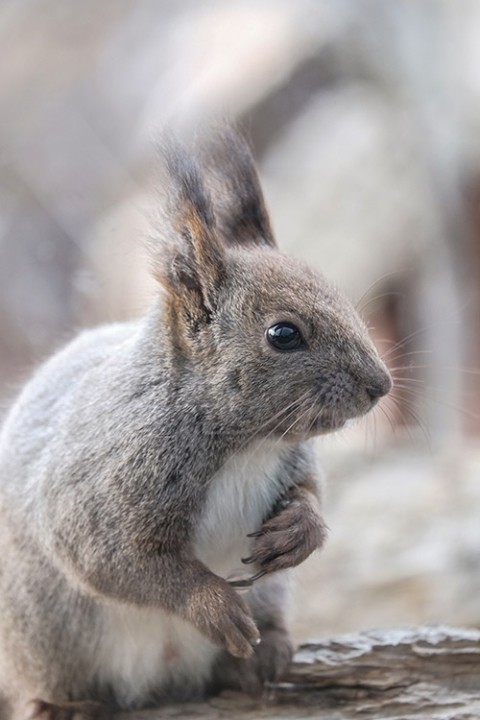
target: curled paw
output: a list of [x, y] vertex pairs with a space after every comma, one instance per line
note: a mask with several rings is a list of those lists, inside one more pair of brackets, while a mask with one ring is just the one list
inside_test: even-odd
[[264, 522], [260, 530], [249, 535], [254, 539], [250, 557], [242, 559], [242, 563], [255, 565], [259, 569], [251, 579], [253, 581], [266, 574], [296, 566], [303, 562], [312, 552], [323, 545], [326, 535], [326, 527], [320, 514], [315, 498], [311, 497], [309, 493], [300, 493], [290, 499], [284, 499], [280, 505], [277, 513]]
[[237, 593], [223, 580], [216, 578], [202, 588], [197, 590], [190, 599], [188, 619], [217, 646], [225, 648], [232, 655], [238, 657], [247, 657], [251, 655], [260, 638], [259, 632], [254, 621], [250, 610], [247, 605]]

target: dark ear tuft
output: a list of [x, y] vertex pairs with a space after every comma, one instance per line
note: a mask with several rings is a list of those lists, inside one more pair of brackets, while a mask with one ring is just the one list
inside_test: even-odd
[[207, 322], [215, 310], [219, 291], [225, 279], [225, 262], [224, 251], [218, 239], [214, 212], [198, 166], [191, 152], [178, 142], [169, 137], [159, 147], [165, 170], [164, 187], [166, 199], [160, 230], [162, 241], [154, 239], [150, 242], [156, 276], [168, 291], [184, 307], [186, 316], [194, 318], [196, 325], [203, 319]]
[[204, 162], [209, 174], [209, 183], [213, 193], [219, 229], [222, 239], [227, 245], [248, 245], [276, 247], [260, 183], [250, 148], [238, 132], [232, 126], [223, 126], [208, 143], [204, 155]]
[[169, 211], [178, 216], [181, 225], [186, 219], [185, 211], [192, 212], [205, 227], [213, 231], [215, 226], [215, 220], [210, 200], [207, 195], [197, 162], [185, 147], [172, 139], [172, 137], [167, 137], [161, 149], [168, 175], [169, 186], [167, 190], [170, 203]]

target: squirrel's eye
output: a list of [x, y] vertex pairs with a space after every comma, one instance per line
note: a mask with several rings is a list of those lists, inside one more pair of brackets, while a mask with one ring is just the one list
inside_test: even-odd
[[266, 336], [269, 343], [278, 350], [285, 351], [295, 350], [301, 347], [304, 343], [300, 330], [296, 326], [291, 323], [285, 322], [277, 323], [269, 328], [266, 333]]

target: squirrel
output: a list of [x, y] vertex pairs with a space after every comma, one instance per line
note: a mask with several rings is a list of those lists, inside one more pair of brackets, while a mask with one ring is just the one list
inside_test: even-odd
[[326, 533], [321, 507], [321, 488], [311, 440], [367, 413], [391, 388], [392, 380], [355, 308], [316, 271], [277, 249], [250, 148], [235, 128], [223, 128], [207, 139], [199, 151], [171, 139], [164, 148], [167, 201], [159, 229], [147, 243], [159, 295], [145, 318], [87, 330], [45, 362], [26, 385], [5, 419], [0, 437], [0, 690], [4, 718], [54, 720], [104, 720], [119, 710], [149, 707], [171, 698], [192, 699], [219, 688], [235, 687], [254, 693], [284, 673], [294, 651], [285, 620], [287, 572], [323, 545]]

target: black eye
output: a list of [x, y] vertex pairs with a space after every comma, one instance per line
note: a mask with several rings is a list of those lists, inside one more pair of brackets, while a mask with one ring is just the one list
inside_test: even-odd
[[266, 336], [269, 343], [278, 350], [283, 351], [288, 351], [300, 348], [304, 343], [302, 336], [299, 329], [291, 323], [286, 322], [282, 322], [274, 325], [269, 328], [266, 333]]

